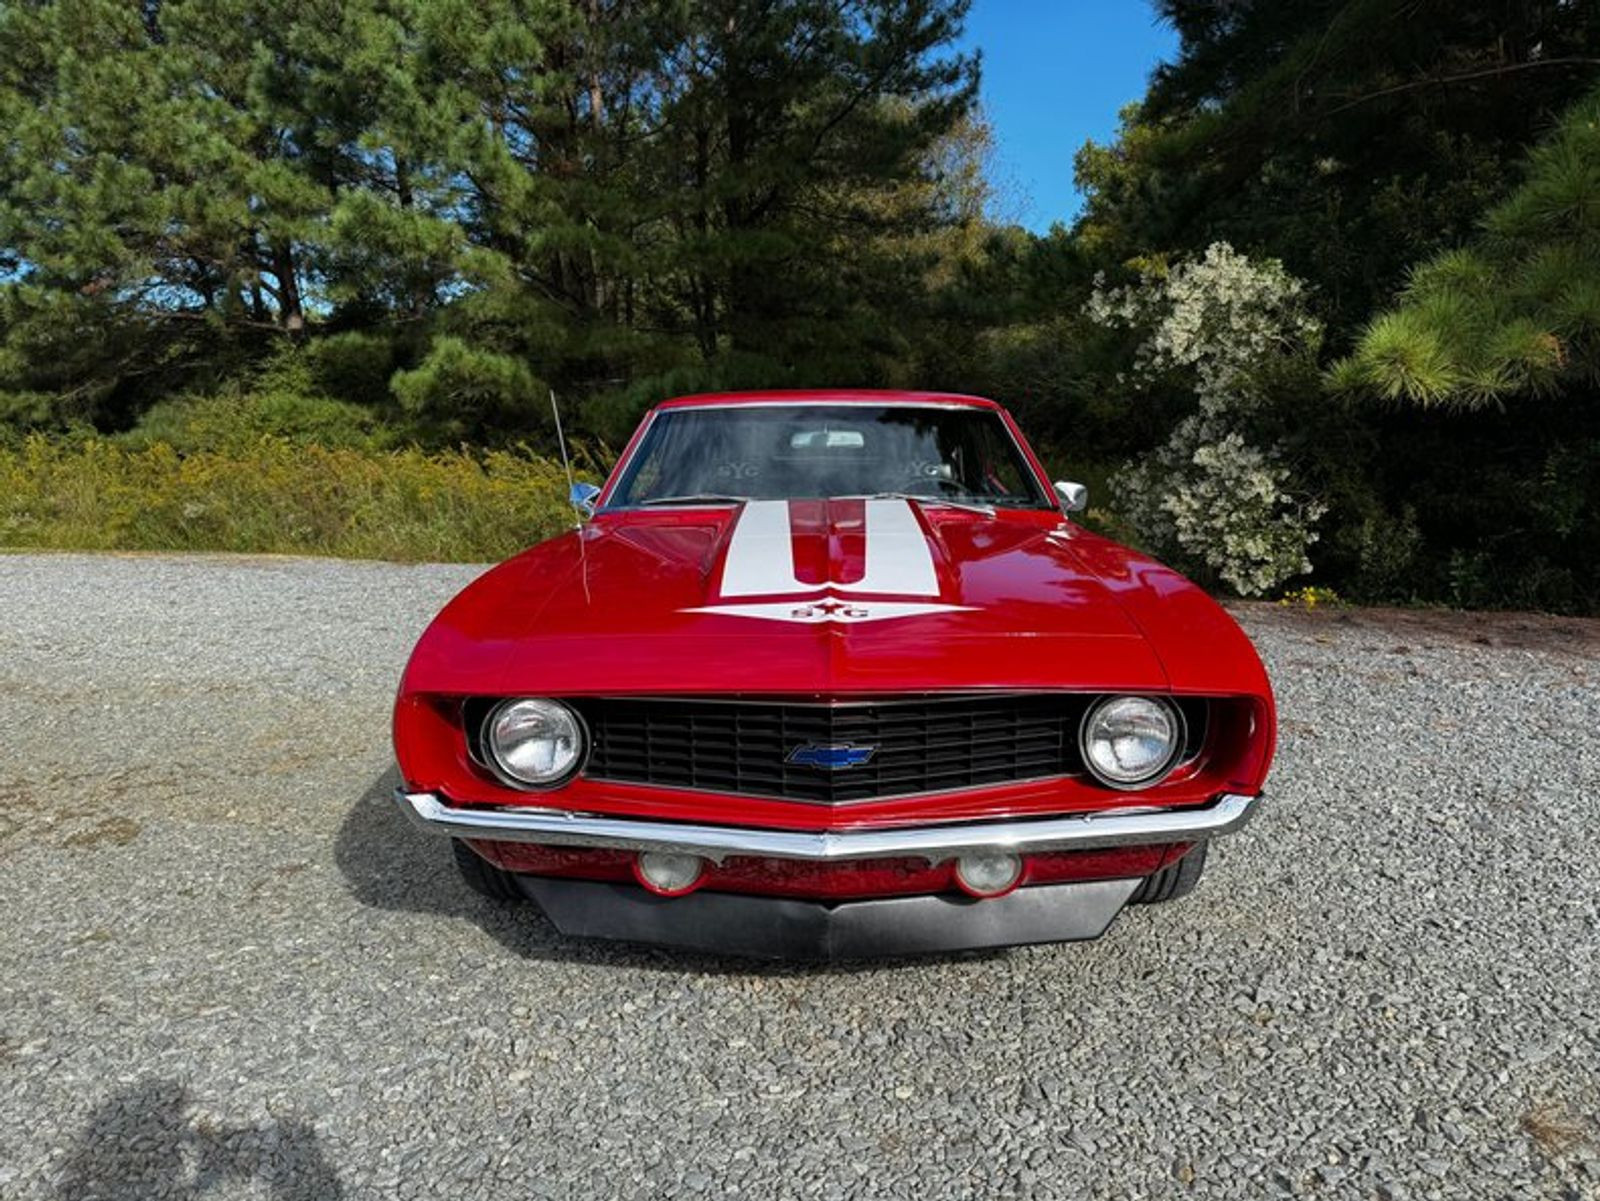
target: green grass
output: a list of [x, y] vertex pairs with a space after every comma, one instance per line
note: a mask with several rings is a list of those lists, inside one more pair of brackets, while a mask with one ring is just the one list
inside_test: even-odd
[[481, 561], [502, 559], [572, 523], [561, 466], [522, 450], [476, 453], [321, 446], [268, 435], [248, 444], [180, 453], [165, 441], [136, 446], [97, 437], [55, 439], [36, 434], [0, 447], [0, 547], [23, 548], [291, 553], [411, 561]]

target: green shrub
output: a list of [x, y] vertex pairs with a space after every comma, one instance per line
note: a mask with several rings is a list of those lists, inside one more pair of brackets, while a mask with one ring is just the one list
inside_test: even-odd
[[243, 373], [204, 393], [183, 394], [157, 403], [143, 414], [137, 425], [116, 440], [133, 448], [150, 448], [164, 443], [183, 455], [207, 450], [246, 453], [264, 438], [275, 438], [298, 444], [380, 450], [398, 443], [398, 435], [383, 423], [376, 409], [329, 396], [316, 376], [316, 362], [300, 348], [285, 344]]
[[392, 445], [396, 437], [371, 411], [359, 405], [294, 391], [229, 390], [210, 395], [187, 397], [161, 402], [148, 411], [135, 428], [116, 440], [132, 448], [146, 448], [164, 444], [184, 454], [205, 451], [246, 452], [265, 437], [300, 444], [378, 450]]
[[516, 356], [475, 347], [454, 336], [440, 336], [417, 368], [395, 373], [389, 384], [403, 411], [423, 429], [442, 439], [469, 438], [482, 441], [490, 432], [544, 426], [548, 409], [548, 386], [535, 376], [526, 361]]
[[58, 397], [46, 393], [0, 389], [0, 444], [18, 444], [27, 433], [35, 431], [63, 433], [74, 425], [73, 416]]
[[318, 390], [337, 398], [383, 408], [393, 402], [388, 391], [388, 381], [396, 366], [396, 346], [390, 337], [352, 331], [321, 337], [309, 343], [304, 350], [311, 376]]
[[134, 447], [99, 437], [63, 442], [32, 434], [15, 447], [0, 447], [0, 546], [49, 548], [299, 553], [399, 560], [480, 561], [500, 559], [553, 534], [572, 521], [562, 468], [523, 450], [471, 455], [459, 452], [427, 453], [413, 448], [379, 451], [296, 443], [284, 437], [262, 437], [252, 444], [180, 453], [166, 442]]

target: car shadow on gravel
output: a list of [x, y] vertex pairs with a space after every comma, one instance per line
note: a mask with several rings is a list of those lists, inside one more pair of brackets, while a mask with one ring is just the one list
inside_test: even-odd
[[631, 944], [569, 938], [560, 934], [533, 903], [494, 902], [470, 890], [460, 879], [445, 841], [417, 828], [404, 817], [392, 798], [400, 778], [393, 766], [375, 780], [349, 810], [336, 838], [335, 860], [350, 892], [361, 904], [392, 911], [439, 915], [471, 921], [513, 952], [527, 958], [665, 970], [674, 972], [774, 976], [854, 973], [928, 961], [983, 960], [1005, 958], [1005, 950], [983, 950], [920, 958], [832, 963], [776, 963]]
[[196, 1199], [240, 1186], [276, 1201], [336, 1201], [344, 1191], [310, 1124], [297, 1121], [222, 1123], [198, 1108], [189, 1091], [174, 1081], [152, 1078], [121, 1089], [96, 1108], [62, 1162], [58, 1195], [66, 1201], [141, 1201], [147, 1198]]

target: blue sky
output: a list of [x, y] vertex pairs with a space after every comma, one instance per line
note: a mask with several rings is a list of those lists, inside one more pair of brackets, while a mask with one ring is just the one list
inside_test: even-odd
[[1119, 107], [1142, 96], [1149, 73], [1158, 61], [1176, 56], [1177, 38], [1172, 30], [1159, 24], [1146, 0], [975, 0], [967, 21], [966, 45], [983, 51], [982, 103], [995, 131], [997, 145], [996, 180], [1015, 194], [997, 212], [1042, 233], [1055, 221], [1070, 221], [1082, 203], [1072, 183], [1072, 156], [1086, 139], [1107, 140], [1115, 130]]

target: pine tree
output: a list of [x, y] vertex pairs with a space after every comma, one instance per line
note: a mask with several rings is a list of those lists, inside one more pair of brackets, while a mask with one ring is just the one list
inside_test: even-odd
[[1155, 252], [1194, 252], [1221, 238], [1252, 254], [1280, 258], [1293, 273], [1314, 282], [1333, 345], [1343, 344], [1404, 279], [1410, 265], [1469, 237], [1483, 211], [1510, 190], [1524, 148], [1587, 90], [1600, 63], [1600, 6], [1555, 0], [1495, 0], [1491, 3], [1424, 0], [1399, 6], [1388, 0], [1297, 0], [1225, 5], [1196, 0], [1161, 0], [1155, 7], [1182, 37], [1177, 61], [1158, 68], [1145, 99], [1127, 113], [1122, 133], [1111, 147], [1088, 146], [1078, 159], [1079, 183], [1090, 194], [1080, 232], [1112, 263]]
[[121, 424], [163, 395], [236, 372], [278, 341], [301, 345], [344, 396], [397, 400], [417, 433], [439, 438], [515, 439], [540, 423], [548, 386], [631, 404], [670, 391], [717, 383], [886, 378], [907, 355], [906, 330], [931, 285], [923, 267], [930, 236], [965, 219], [941, 205], [929, 163], [972, 105], [977, 64], [952, 50], [968, 0], [704, 0], [666, 7], [616, 0], [159, 0], [131, 7], [106, 0], [53, 0], [0, 9], [0, 113], [10, 140], [0, 172], [0, 255], [14, 266], [0, 286], [0, 387], [21, 395], [88, 398], [79, 413]]
[[1525, 181], [1484, 219], [1482, 234], [1469, 246], [1438, 255], [1415, 269], [1395, 308], [1373, 319], [1360, 338], [1353, 354], [1334, 368], [1334, 381], [1342, 389], [1430, 406], [1473, 409], [1554, 392], [1591, 392], [1600, 381], [1600, 90], [1572, 108], [1552, 134], [1529, 154]]
[[[451, 222], [410, 217], [421, 184], [406, 178], [403, 152], [381, 135], [406, 119], [405, 31], [372, 4], [268, 3], [264, 0], [173, 0], [134, 7], [99, 0], [7, 7], [0, 18], [0, 117], [12, 133], [0, 188], [0, 242], [19, 265], [0, 305], [6, 352], [0, 376], [99, 398], [111, 411], [135, 409], [196, 375], [223, 372], [267, 338], [297, 338], [353, 298], [374, 297], [385, 307], [435, 302], [458, 245]], [[79, 332], [68, 354], [48, 353], [62, 326]]]

